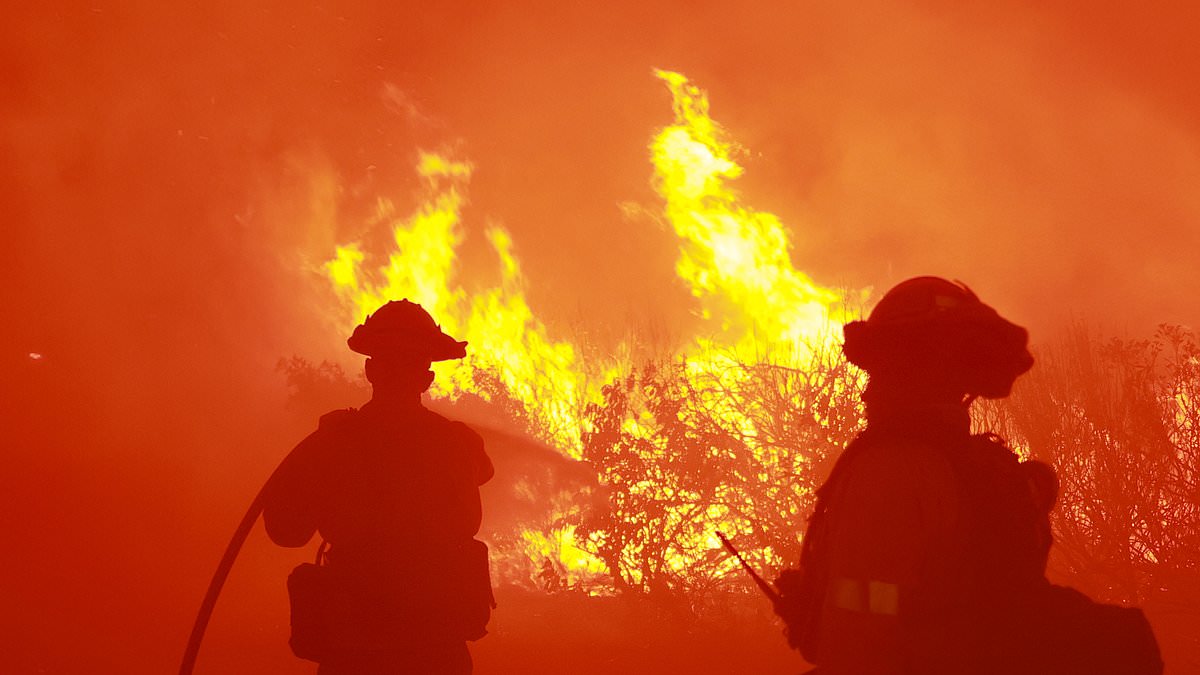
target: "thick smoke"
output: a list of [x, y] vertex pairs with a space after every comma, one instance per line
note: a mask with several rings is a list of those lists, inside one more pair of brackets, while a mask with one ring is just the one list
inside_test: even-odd
[[[1049, 334], [1071, 313], [1138, 335], [1161, 321], [1195, 324], [1199, 285], [1200, 160], [1195, 9], [1025, 9], [1020, 3], [965, 9], [901, 2], [746, 10], [724, 3], [631, 3], [625, 8], [568, 9], [568, 3], [219, 3], [189, 8], [158, 2], [93, 2], [11, 8], [1, 39], [0, 189], [12, 252], [3, 272], [4, 508], [12, 550], [1, 558], [10, 606], [0, 642], [12, 672], [164, 672], [178, 656], [204, 584], [234, 523], [273, 465], [312, 422], [287, 417], [279, 357], [343, 358], [320, 268], [338, 242], [381, 235], [367, 227], [377, 198], [408, 199], [417, 185], [411, 168], [417, 148], [454, 147], [475, 164], [463, 274], [486, 274], [491, 261], [479, 234], [489, 218], [510, 228], [530, 281], [530, 300], [552, 327], [619, 340], [622, 325], [682, 331], [692, 305], [672, 274], [677, 246], [667, 228], [622, 216], [625, 202], [655, 205], [645, 147], [655, 127], [670, 121], [669, 97], [651, 68], [678, 69], [710, 92], [714, 114], [746, 148], [746, 200], [792, 224], [795, 264], [826, 285], [881, 288], [912, 274], [933, 273], [964, 279], [1003, 312]], [[279, 579], [294, 560], [258, 539], [233, 578], [213, 629], [232, 660], [225, 672], [296, 668], [282, 643]], [[254, 621], [268, 634], [238, 652]]]

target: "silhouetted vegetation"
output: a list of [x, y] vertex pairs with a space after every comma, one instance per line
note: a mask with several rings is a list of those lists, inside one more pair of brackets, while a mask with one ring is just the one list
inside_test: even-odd
[[284, 374], [288, 388], [287, 408], [298, 417], [314, 421], [321, 415], [332, 410], [359, 404], [369, 397], [370, 390], [365, 378], [359, 377], [353, 380], [347, 376], [340, 365], [327, 361], [316, 364], [296, 355], [289, 358], [281, 358], [275, 369]]
[[[813, 496], [841, 449], [862, 428], [862, 373], [845, 362], [837, 348], [818, 349], [806, 367], [728, 360], [724, 368], [699, 375], [682, 361], [649, 362], [603, 387], [601, 400], [587, 406], [582, 446], [584, 466], [569, 461], [573, 475], [589, 467], [599, 487], [584, 489], [579, 474], [543, 495], [525, 494], [523, 503], [545, 510], [539, 517], [503, 518], [493, 535], [497, 584], [583, 599], [587, 594], [639, 596], [671, 611], [673, 619], [716, 628], [718, 615], [766, 604], [711, 537], [722, 526], [767, 579], [799, 558], [799, 535], [813, 506]], [[1105, 601], [1143, 604], [1160, 634], [1164, 655], [1174, 668], [1200, 664], [1200, 645], [1190, 632], [1200, 600], [1200, 350], [1193, 331], [1165, 325], [1148, 340], [1103, 340], [1079, 326], [1035, 350], [1038, 363], [1007, 400], [976, 403], [976, 426], [1002, 434], [1022, 455], [1047, 461], [1057, 469], [1062, 490], [1052, 518], [1056, 541], [1050, 564], [1050, 577]], [[560, 561], [523, 559], [522, 532], [531, 528], [548, 532], [574, 526], [576, 542], [601, 560], [608, 574], [573, 580]], [[297, 405], [306, 408], [353, 392], [358, 386], [329, 364], [314, 367], [296, 358], [283, 363]], [[489, 402], [517, 427], [532, 424], [494, 378], [479, 383]], [[551, 481], [514, 477], [515, 491], [536, 491]]]
[[832, 460], [861, 427], [860, 376], [829, 349], [812, 356], [813, 367], [801, 369], [768, 363], [745, 364], [730, 360], [719, 372], [691, 373], [687, 363], [650, 364], [603, 388], [604, 400], [587, 408], [590, 429], [583, 437], [584, 456], [609, 494], [608, 511], [587, 513], [578, 526], [593, 551], [605, 562], [617, 588], [657, 593], [682, 593], [701, 603], [703, 594], [751, 588], [741, 570], [733, 568], [727, 554], [715, 544], [714, 531], [724, 528], [746, 557], [769, 577], [799, 557], [798, 531], [813, 506], [814, 492], [827, 475]]
[[1177, 588], [1200, 571], [1200, 387], [1200, 368], [1195, 335], [1177, 327], [1163, 326], [1151, 340], [1098, 340], [1081, 327], [1073, 328], [1063, 340], [1040, 351], [1040, 364], [1025, 378], [1010, 401], [993, 409], [993, 421], [1013, 443], [1057, 468], [1061, 486], [1060, 503], [1052, 517], [1057, 543], [1051, 571], [1104, 600], [1129, 603], [1142, 602], [1164, 589]]
[[984, 407], [986, 422], [1023, 451], [1056, 467], [1061, 485], [1060, 502], [1051, 516], [1055, 539], [1048, 570], [1049, 576], [1104, 601], [1143, 605], [1155, 623], [1166, 660], [1176, 672], [1200, 667], [1200, 638], [1194, 633], [1200, 599], [1200, 354], [1195, 333], [1177, 326], [1162, 326], [1150, 340], [1101, 339], [1077, 325], [1060, 340], [1038, 351], [1039, 364], [1019, 383], [1012, 399]]
[[[861, 376], [834, 351], [817, 352], [809, 368], [733, 363], [720, 376], [696, 377], [682, 363], [647, 365], [604, 389], [604, 401], [588, 408], [591, 429], [584, 437], [584, 455], [609, 493], [608, 509], [582, 518], [580, 530], [609, 569], [615, 588], [664, 598], [685, 594], [691, 607], [701, 612], [734, 588], [753, 595], [750, 584], [706, 538], [719, 522], [736, 523], [736, 541], [751, 561], [769, 575], [798, 560], [798, 537], [813, 505], [812, 491], [823, 482], [832, 460], [861, 426]], [[1038, 365], [1020, 381], [1012, 398], [976, 404], [976, 427], [1000, 433], [1022, 454], [1049, 462], [1057, 469], [1062, 490], [1052, 519], [1056, 541], [1048, 571], [1052, 580], [1079, 588], [1101, 601], [1144, 605], [1156, 624], [1167, 660], [1186, 667], [1200, 665], [1200, 643], [1192, 632], [1200, 599], [1200, 352], [1194, 332], [1165, 325], [1149, 340], [1104, 340], [1077, 326], [1061, 339], [1037, 349]]]

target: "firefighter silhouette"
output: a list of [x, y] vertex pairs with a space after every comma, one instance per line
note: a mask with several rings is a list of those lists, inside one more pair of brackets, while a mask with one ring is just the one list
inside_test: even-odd
[[1049, 585], [1044, 575], [1051, 542], [1049, 515], [1056, 499], [1057, 481], [1053, 468], [1037, 461], [1021, 462], [998, 436], [970, 432], [969, 406], [978, 397], [1008, 397], [1016, 378], [1033, 366], [1025, 329], [1002, 318], [964, 286], [934, 277], [919, 277], [902, 282], [885, 295], [867, 319], [844, 326], [844, 355], [867, 372], [870, 380], [863, 396], [868, 426], [843, 452], [822, 488], [804, 538], [800, 569], [785, 571], [775, 583], [781, 594], [775, 610], [786, 621], [788, 641], [823, 675], [894, 673], [1161, 673], [1162, 666], [1154, 637], [1141, 611], [1097, 604], [1072, 589]]
[[296, 567], [288, 581], [292, 625], [291, 646], [297, 656], [319, 662], [321, 675], [393, 673], [470, 673], [473, 665], [465, 642], [482, 637], [493, 604], [485, 545], [473, 539], [482, 521], [479, 489], [494, 473], [480, 436], [463, 423], [451, 421], [423, 407], [421, 397], [433, 381], [432, 361], [464, 358], [466, 344], [447, 336], [421, 306], [404, 300], [385, 304], [355, 329], [347, 344], [354, 351], [367, 356], [365, 373], [372, 386], [372, 398], [360, 408], [331, 412], [322, 417], [318, 428], [294, 449], [265, 490], [264, 523], [272, 541], [286, 547], [305, 546], [318, 531], [322, 539], [317, 562]]

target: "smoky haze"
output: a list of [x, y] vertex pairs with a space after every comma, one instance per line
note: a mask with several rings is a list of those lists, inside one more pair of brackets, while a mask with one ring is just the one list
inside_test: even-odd
[[[1050, 335], [1072, 314], [1135, 335], [1161, 322], [1195, 324], [1200, 276], [1200, 114], [1195, 7], [989, 4], [985, 7], [898, 2], [732, 10], [728, 3], [639, 2], [584, 9], [512, 3], [219, 3], [185, 9], [161, 2], [92, 2], [10, 8], [0, 44], [3, 65], [1, 188], [11, 252], [3, 272], [4, 509], [9, 552], [0, 558], [8, 588], [0, 644], [11, 672], [166, 672], [176, 663], [206, 581], [237, 519], [275, 463], [316, 422], [287, 414], [279, 358], [344, 359], [343, 341], [320, 268], [337, 243], [382, 236], [367, 225], [378, 198], [413, 204], [416, 150], [450, 148], [475, 163], [461, 267], [466, 279], [485, 279], [495, 266], [480, 233], [489, 221], [509, 227], [529, 282], [529, 302], [559, 338], [586, 332], [612, 342], [626, 325], [686, 331], [692, 302], [673, 274], [678, 245], [669, 229], [622, 216], [622, 203], [655, 204], [646, 147], [654, 130], [670, 121], [670, 98], [651, 68], [677, 69], [710, 93], [713, 115], [747, 151], [739, 189], [754, 208], [775, 212], [792, 228], [794, 264], [825, 285], [880, 289], [908, 276], [930, 273], [963, 279], [1008, 316]], [[281, 642], [265, 655], [257, 647], [286, 634], [286, 617], [260, 610], [283, 602], [280, 580], [296, 556], [269, 548], [257, 533], [234, 574], [210, 636], [231, 672], [297, 668]]]

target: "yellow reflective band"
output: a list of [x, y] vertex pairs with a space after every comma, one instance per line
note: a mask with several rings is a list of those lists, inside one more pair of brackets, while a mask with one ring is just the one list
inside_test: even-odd
[[869, 612], [894, 616], [898, 614], [898, 605], [899, 589], [898, 585], [884, 582], [870, 581], [868, 585], [868, 598]]
[[830, 589], [832, 604], [838, 608], [853, 611], [867, 611], [874, 614], [893, 616], [898, 615], [899, 588], [898, 584], [876, 581], [863, 582], [858, 580], [839, 577], [831, 581]]
[[839, 577], [834, 579], [831, 584], [832, 600], [835, 607], [853, 611], [864, 611], [864, 606], [862, 588], [862, 584], [856, 580]]

